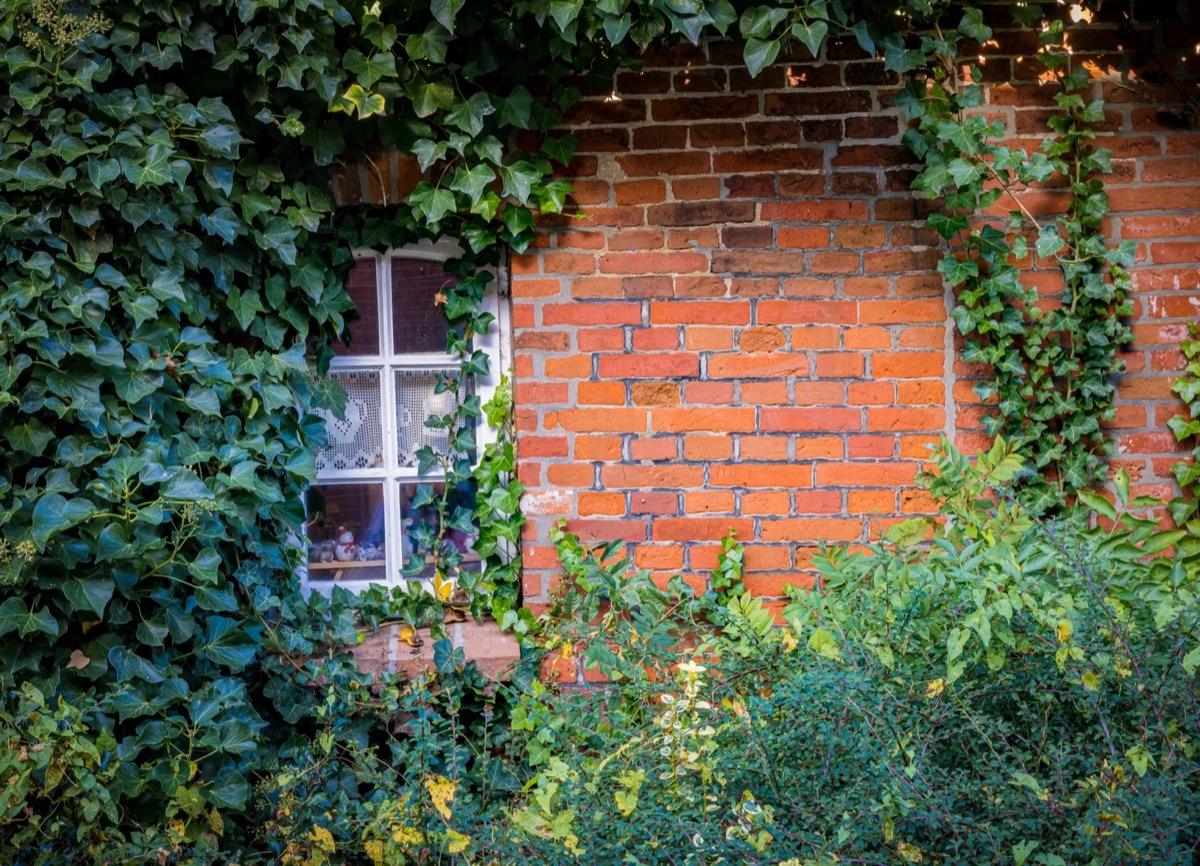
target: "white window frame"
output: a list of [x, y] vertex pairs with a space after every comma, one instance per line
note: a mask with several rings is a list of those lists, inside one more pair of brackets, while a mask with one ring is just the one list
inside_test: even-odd
[[[435, 371], [457, 371], [459, 359], [447, 353], [398, 354], [393, 351], [392, 286], [392, 262], [397, 259], [445, 262], [463, 255], [463, 249], [454, 241], [423, 242], [379, 253], [372, 250], [354, 251], [356, 261], [374, 259], [378, 311], [379, 355], [338, 355], [331, 360], [329, 372], [378, 372], [382, 394], [380, 408], [384, 461], [381, 467], [319, 471], [315, 484], [323, 487], [341, 484], [381, 483], [383, 487], [385, 562], [386, 579], [310, 579], [306, 547], [300, 576], [304, 591], [330, 594], [335, 586], [355, 593], [374, 585], [401, 586], [416, 579], [403, 576], [400, 489], [402, 485], [443, 483], [445, 475], [435, 469], [420, 475], [415, 467], [399, 466], [395, 373], [404, 370]], [[474, 336], [473, 347], [489, 355], [488, 376], [475, 376], [471, 391], [485, 404], [491, 399], [511, 361], [511, 323], [504, 269], [490, 270], [494, 277], [488, 286], [479, 312], [489, 312], [496, 318], [486, 334]], [[475, 427], [476, 460], [497, 435], [482, 418]]]

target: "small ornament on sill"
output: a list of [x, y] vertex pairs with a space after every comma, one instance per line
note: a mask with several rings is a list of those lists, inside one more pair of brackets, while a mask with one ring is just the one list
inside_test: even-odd
[[357, 555], [357, 548], [354, 542], [354, 534], [344, 526], [339, 526], [333, 550], [334, 558], [340, 562], [349, 562], [355, 560]]
[[334, 561], [334, 542], [328, 540], [313, 544], [310, 544], [310, 551], [309, 562], [330, 563]]
[[377, 545], [369, 542], [361, 545], [357, 548], [357, 561], [362, 562], [382, 560], [384, 557], [383, 550]]

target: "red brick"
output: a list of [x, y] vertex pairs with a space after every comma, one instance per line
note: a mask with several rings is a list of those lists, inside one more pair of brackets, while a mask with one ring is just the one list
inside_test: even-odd
[[630, 459], [636, 461], [649, 460], [653, 461], [670, 460], [676, 459], [678, 454], [678, 445], [676, 437], [668, 437], [664, 438], [637, 438], [630, 443]]
[[755, 219], [755, 206], [752, 202], [740, 201], [707, 201], [699, 202], [660, 204], [648, 208], [647, 219], [651, 224], [667, 226], [697, 226], [749, 222]]
[[795, 375], [802, 376], [808, 375], [809, 363], [806, 355], [777, 352], [767, 355], [749, 355], [741, 353], [714, 355], [709, 358], [707, 368], [708, 375], [713, 378], [734, 378], [738, 379], [755, 378], [772, 378]]
[[626, 498], [624, 494], [607, 492], [580, 491], [577, 496], [577, 511], [582, 516], [603, 515], [614, 516], [623, 516], [626, 512]]
[[632, 401], [635, 405], [644, 406], [678, 406], [680, 402], [680, 386], [670, 382], [634, 382], [631, 386]]
[[647, 412], [642, 409], [624, 409], [606, 408], [604, 409], [576, 409], [547, 413], [545, 423], [547, 429], [561, 428], [573, 432], [643, 432], [647, 425]]
[[767, 431], [798, 432], [855, 431], [863, 429], [862, 414], [860, 410], [845, 408], [815, 409], [782, 408], [762, 408], [760, 412], [760, 429]]
[[835, 486], [862, 487], [897, 487], [912, 483], [919, 467], [917, 463], [887, 462], [847, 462], [843, 463], [816, 463], [815, 468], [815, 485], [820, 488]]
[[651, 204], [664, 201], [666, 196], [666, 183], [661, 180], [639, 180], [614, 184], [615, 199], [617, 204]]
[[940, 299], [925, 301], [896, 301], [890, 300], [858, 302], [858, 321], [864, 324], [877, 324], [943, 322], [947, 317], [945, 303]]
[[757, 491], [744, 493], [740, 496], [741, 506], [741, 513], [749, 515], [786, 515], [790, 513], [791, 506], [789, 493], [785, 491]]
[[818, 541], [856, 541], [862, 537], [862, 521], [858, 518], [798, 518], [779, 520], [763, 520], [760, 537], [764, 541], [785, 541], [795, 543]]
[[692, 354], [654, 353], [650, 354], [604, 355], [599, 357], [599, 375], [604, 378], [653, 378], [694, 377], [699, 375], [699, 356]]
[[657, 325], [666, 324], [741, 325], [750, 323], [750, 303], [743, 301], [724, 300], [720, 301], [678, 301], [650, 302], [650, 321]]
[[784, 345], [787, 337], [781, 329], [774, 327], [755, 327], [743, 329], [739, 336], [739, 347], [742, 351], [751, 352], [772, 352]]
[[872, 408], [867, 410], [867, 430], [910, 431], [924, 431], [942, 429], [945, 425], [945, 411], [940, 408], [915, 409], [907, 408]]
[[818, 302], [814, 301], [761, 301], [757, 308], [757, 321], [759, 325], [776, 324], [855, 324], [858, 314], [856, 303], [851, 301]]
[[651, 425], [656, 432], [694, 432], [698, 431], [721, 432], [749, 432], [754, 430], [756, 425], [754, 408], [704, 408], [660, 409], [651, 413]]
[[711, 487], [775, 488], [812, 488], [812, 467], [801, 464], [788, 464], [780, 465], [737, 463], [733, 464], [712, 465], [709, 470]]
[[580, 382], [577, 387], [577, 402], [583, 405], [604, 405], [623, 406], [626, 401], [626, 387], [624, 383], [614, 382]]
[[725, 436], [705, 436], [685, 436], [684, 441], [684, 455], [687, 460], [722, 460], [732, 457], [733, 449], [733, 443], [732, 438]]
[[635, 330], [632, 335], [632, 348], [636, 351], [651, 351], [674, 350], [679, 349], [680, 337], [678, 329], [672, 328], [649, 328]]
[[571, 303], [557, 304], [545, 304], [542, 308], [542, 324], [547, 326], [562, 325], [575, 325], [580, 326], [595, 325], [640, 324], [642, 320], [640, 303], [583, 303], [576, 301]]
[[857, 353], [818, 353], [816, 357], [816, 376], [826, 378], [856, 378], [863, 376], [864, 364], [864, 355]]
[[653, 488], [662, 488], [675, 489], [701, 487], [704, 476], [704, 467], [680, 465], [668, 466], [637, 466], [618, 464], [601, 467], [601, 482], [603, 487], [611, 489], [626, 488], [642, 489]]
[[634, 492], [631, 496], [631, 506], [630, 513], [636, 515], [650, 514], [655, 515], [674, 515], [679, 513], [679, 494], [672, 492], [651, 493], [647, 492]]
[[874, 378], [901, 378], [942, 377], [945, 373], [945, 354], [938, 352], [927, 352], [905, 351], [904, 352], [886, 353], [878, 352], [871, 354], [871, 373]]
[[717, 97], [695, 97], [657, 100], [652, 103], [651, 113], [655, 121], [700, 121], [724, 118], [738, 118], [751, 116], [758, 113], [758, 95], [734, 95]]
[[670, 274], [708, 271], [708, 257], [699, 253], [671, 252], [617, 252], [606, 254], [600, 258], [600, 269], [603, 273], [626, 274]]

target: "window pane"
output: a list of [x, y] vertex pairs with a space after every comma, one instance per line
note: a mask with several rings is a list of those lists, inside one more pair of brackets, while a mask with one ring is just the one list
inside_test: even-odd
[[345, 289], [355, 306], [355, 312], [347, 314], [347, 344], [339, 340], [334, 342], [335, 355], [345, 356], [380, 355], [381, 330], [376, 275], [376, 258], [357, 260], [346, 281]]
[[387, 579], [385, 540], [386, 517], [382, 483], [314, 485], [308, 489], [306, 497], [309, 573], [309, 581], [366, 580], [383, 581]]
[[446, 337], [449, 327], [446, 317], [434, 300], [438, 292], [454, 283], [454, 279], [443, 270], [441, 262], [410, 259], [392, 259], [392, 317], [394, 354], [429, 353], [443, 353], [446, 349]]
[[[445, 489], [444, 483], [438, 482], [429, 484], [413, 483], [400, 485], [401, 525], [401, 541], [403, 556], [407, 559], [415, 548], [411, 533], [423, 523], [429, 524], [436, 536], [439, 525], [438, 505]], [[445, 535], [464, 555], [463, 570], [478, 570], [478, 556], [471, 549], [478, 535], [473, 531], [469, 533], [459, 529], [448, 528]], [[457, 509], [461, 508], [473, 513], [476, 505], [476, 491], [474, 481], [460, 483], [450, 494], [447, 504], [447, 516], [452, 520]], [[431, 487], [437, 501], [414, 507], [413, 503], [417, 500], [419, 487]], [[433, 579], [434, 568], [431, 562], [417, 578]], [[428, 560], [429, 553], [427, 549], [421, 551]]]
[[404, 370], [395, 372], [395, 385], [397, 417], [397, 439], [399, 463], [400, 467], [414, 467], [418, 465], [417, 451], [426, 444], [440, 454], [445, 454], [449, 448], [449, 435], [447, 430], [431, 428], [424, 425], [427, 418], [449, 414], [454, 408], [454, 396], [452, 392], [435, 393], [439, 374], [435, 371], [416, 371]]
[[379, 371], [331, 372], [330, 377], [337, 380], [346, 391], [347, 397], [344, 420], [337, 418], [331, 411], [318, 410], [326, 421], [328, 445], [317, 454], [317, 471], [381, 468], [384, 464], [380, 375]]

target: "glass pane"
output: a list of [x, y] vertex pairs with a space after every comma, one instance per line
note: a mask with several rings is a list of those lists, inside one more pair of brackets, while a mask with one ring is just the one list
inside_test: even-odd
[[346, 342], [336, 340], [333, 347], [336, 355], [343, 356], [380, 355], [381, 332], [376, 273], [376, 259], [370, 258], [357, 261], [346, 280], [345, 289], [355, 306], [355, 312], [347, 314], [347, 327]]
[[[413, 531], [423, 523], [428, 524], [436, 537], [440, 525], [438, 505], [445, 489], [444, 482], [428, 483], [400, 484], [401, 530], [401, 541], [403, 556], [407, 559], [416, 548], [412, 535]], [[447, 528], [445, 535], [464, 555], [463, 570], [478, 570], [479, 560], [472, 548], [477, 536], [475, 532], [467, 532], [461, 529]], [[461, 508], [473, 513], [476, 505], [476, 486], [472, 481], [462, 483], [452, 490], [448, 499], [446, 513], [452, 520], [457, 509]], [[436, 501], [413, 507], [418, 495], [418, 490], [421, 486], [432, 488]], [[435, 572], [431, 562], [423, 572], [412, 579], [432, 579]], [[423, 548], [422, 553], [428, 560], [429, 550]]]
[[309, 488], [306, 497], [309, 574], [310, 581], [387, 580], [385, 542], [386, 513], [382, 483], [316, 485]]
[[392, 259], [392, 318], [394, 354], [429, 353], [444, 353], [446, 349], [446, 337], [449, 327], [446, 317], [434, 299], [438, 293], [454, 283], [454, 279], [443, 270], [441, 262], [410, 259]]
[[380, 375], [379, 371], [331, 372], [330, 377], [336, 379], [346, 391], [347, 397], [344, 421], [327, 410], [317, 410], [326, 420], [328, 445], [317, 454], [317, 471], [381, 468], [384, 464]]
[[440, 454], [447, 453], [449, 446], [449, 434], [447, 430], [427, 427], [425, 423], [428, 418], [445, 415], [453, 411], [455, 399], [452, 392], [435, 393], [439, 377], [436, 371], [404, 370], [395, 372], [395, 382], [397, 421], [397, 440], [399, 463], [400, 467], [414, 467], [418, 466], [417, 451], [427, 444]]

